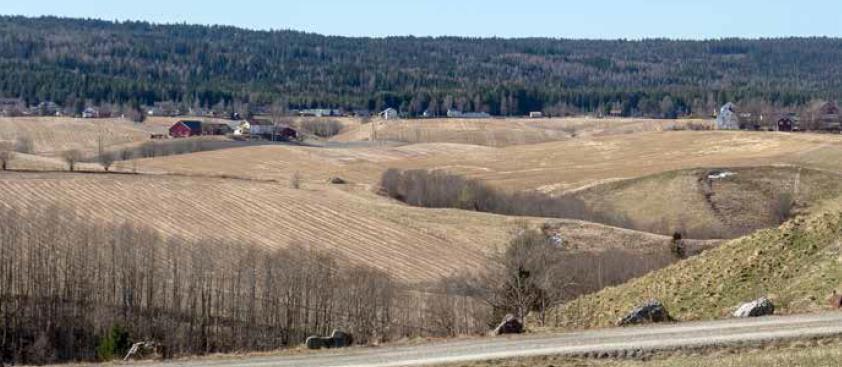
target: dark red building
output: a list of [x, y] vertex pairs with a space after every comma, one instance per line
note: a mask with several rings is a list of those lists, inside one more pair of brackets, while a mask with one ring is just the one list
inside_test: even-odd
[[199, 121], [183, 120], [179, 121], [169, 128], [169, 136], [176, 138], [181, 138], [185, 137], [198, 136], [202, 135], [202, 123]]

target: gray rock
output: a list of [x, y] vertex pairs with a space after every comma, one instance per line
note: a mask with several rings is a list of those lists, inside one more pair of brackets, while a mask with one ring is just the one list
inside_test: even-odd
[[764, 297], [757, 300], [740, 305], [733, 314], [734, 317], [740, 318], [757, 317], [773, 315], [775, 308], [773, 303], [768, 298]]
[[668, 322], [673, 320], [662, 303], [656, 300], [650, 300], [635, 309], [618, 321], [617, 326], [624, 326], [647, 323], [651, 323]]
[[524, 328], [522, 322], [518, 318], [511, 314], [507, 314], [504, 318], [502, 322], [494, 329], [493, 333], [494, 335], [513, 334], [518, 334], [522, 333]]
[[123, 361], [142, 359], [148, 358], [152, 355], [158, 355], [162, 357], [167, 357], [163, 346], [159, 343], [152, 341], [145, 341], [143, 342], [134, 343], [124, 358]]
[[342, 348], [350, 346], [353, 344], [353, 337], [351, 334], [338, 330], [334, 330], [330, 337], [311, 336], [306, 339], [305, 344], [308, 349], [315, 350], [325, 348]]

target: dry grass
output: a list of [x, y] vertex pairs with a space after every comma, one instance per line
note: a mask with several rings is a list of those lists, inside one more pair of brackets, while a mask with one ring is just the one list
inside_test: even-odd
[[84, 119], [49, 117], [24, 117], [12, 118], [0, 117], [0, 140], [14, 141], [21, 136], [31, 138], [34, 144], [34, 153], [45, 155], [57, 156], [64, 150], [77, 149], [83, 152], [95, 152], [101, 137], [104, 147], [110, 147], [138, 143], [149, 139], [149, 133], [140, 126], [129, 121], [117, 118], [111, 119]]
[[616, 287], [608, 288], [598, 293], [582, 297], [557, 309], [554, 313], [556, 327], [570, 328], [603, 327], [613, 325], [622, 315], [641, 302], [653, 298], [661, 300], [675, 318], [681, 321], [724, 318], [741, 303], [766, 295], [776, 304], [776, 314], [811, 312], [830, 308], [827, 298], [842, 285], [842, 270], [840, 252], [842, 233], [842, 212], [833, 210], [790, 221], [779, 228], [760, 231], [752, 235], [731, 241], [701, 255], [673, 265]]
[[690, 124], [699, 125], [711, 125], [710, 121], [689, 119], [681, 120], [634, 119], [612, 118], [603, 119], [589, 118], [557, 118], [539, 119], [517, 118], [494, 118], [492, 119], [433, 119], [389, 120], [374, 119], [371, 124], [360, 124], [352, 118], [345, 121], [346, 128], [344, 133], [333, 139], [337, 141], [360, 141], [364, 140], [399, 141], [410, 143], [453, 143], [479, 145], [498, 147], [533, 144], [544, 142], [564, 140], [576, 137], [619, 135], [652, 131], [661, 131]]
[[709, 132], [679, 131], [578, 138], [564, 141], [497, 148], [458, 144], [420, 144], [396, 147], [312, 148], [281, 146], [259, 147], [166, 158], [140, 162], [139, 166], [154, 172], [173, 172], [187, 174], [194, 172], [225, 174], [259, 178], [288, 179], [289, 167], [294, 167], [306, 177], [320, 182], [331, 176], [348, 176], [357, 183], [375, 184], [384, 170], [391, 167], [406, 169], [422, 168], [442, 169], [480, 179], [499, 188], [514, 190], [539, 190], [553, 195], [601, 183], [696, 167], [730, 167], [784, 164], [798, 164], [842, 172], [842, 160], [828, 158], [835, 153], [842, 154], [842, 136], [737, 132]]
[[[571, 194], [590, 204], [597, 213], [612, 213], [629, 219], [631, 228], [668, 235], [677, 230], [692, 238], [731, 238], [749, 234], [759, 229], [778, 226], [781, 222], [775, 210], [778, 198], [789, 195], [797, 204], [797, 212], [803, 214], [823, 201], [842, 194], [842, 176], [821, 171], [791, 167], [751, 167], [749, 168], [695, 169], [674, 171], [628, 180], [607, 183], [590, 187]], [[710, 171], [727, 171], [735, 174], [727, 178], [707, 180]]]
[[[93, 221], [143, 223], [167, 235], [191, 238], [212, 237], [243, 240], [269, 247], [284, 247], [297, 242], [304, 242], [325, 250], [334, 251], [352, 260], [382, 269], [403, 280], [414, 282], [432, 281], [460, 270], [482, 269], [486, 254], [504, 243], [517, 218], [454, 210], [431, 210], [408, 207], [366, 192], [347, 192], [338, 187], [306, 184], [299, 190], [289, 188], [286, 182], [258, 182], [244, 180], [148, 175], [0, 173], [0, 202], [12, 206], [26, 206], [36, 202], [47, 205], [58, 204], [73, 208]], [[640, 253], [664, 251], [668, 238], [581, 222], [563, 221], [569, 232], [576, 233], [574, 243], [584, 251], [631, 247]], [[533, 220], [536, 225], [543, 221]]]

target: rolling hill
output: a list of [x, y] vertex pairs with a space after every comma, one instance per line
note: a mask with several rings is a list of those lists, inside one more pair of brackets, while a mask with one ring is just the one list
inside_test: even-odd
[[[484, 264], [485, 256], [507, 240], [510, 230], [522, 219], [454, 210], [430, 210], [410, 207], [363, 192], [349, 192], [331, 186], [316, 186], [295, 190], [284, 184], [233, 179], [155, 175], [41, 173], [1, 173], [0, 178], [0, 201], [6, 206], [19, 208], [35, 205], [69, 207], [91, 221], [117, 223], [143, 223], [167, 236], [177, 236], [191, 239], [216, 238], [253, 243], [271, 248], [302, 244], [342, 255], [346, 258], [384, 270], [402, 280], [410, 282], [429, 282], [457, 272], [480, 270]], [[668, 238], [582, 222], [559, 220], [581, 253], [622, 249], [642, 255], [667, 253]], [[528, 219], [537, 225], [544, 220]]]
[[610, 287], [598, 293], [582, 297], [555, 310], [553, 324], [561, 328], [609, 327], [635, 306], [648, 299], [657, 299], [663, 302], [673, 317], [681, 321], [725, 318], [741, 303], [767, 296], [775, 303], [777, 313], [798, 313], [829, 309], [828, 297], [842, 285], [842, 251], [842, 208], [839, 199], [814, 215], [793, 220], [777, 228], [763, 230], [751, 235], [733, 240], [693, 258], [683, 261], [616, 287]]

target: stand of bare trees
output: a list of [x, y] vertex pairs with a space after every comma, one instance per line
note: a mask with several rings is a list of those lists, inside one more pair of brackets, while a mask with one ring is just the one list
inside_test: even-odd
[[163, 344], [171, 355], [274, 349], [298, 344], [311, 334], [327, 334], [336, 327], [353, 333], [357, 342], [366, 343], [410, 336], [481, 332], [487, 324], [473, 317], [482, 306], [468, 297], [412, 291], [375, 268], [348, 265], [348, 261], [310, 249], [305, 243], [278, 250], [222, 240], [165, 238], [148, 228], [131, 225], [93, 224], [62, 208], [28, 208], [24, 210], [0, 206], [0, 361], [34, 364], [76, 360], [91, 361], [125, 353], [114, 340], [154, 340]]
[[381, 177], [381, 188], [384, 194], [414, 206], [441, 208], [454, 208], [508, 215], [576, 219], [585, 220], [619, 227], [632, 228], [633, 226], [628, 218], [615, 213], [606, 213], [593, 211], [581, 199], [570, 196], [553, 197], [539, 192], [524, 192], [508, 193], [488, 186], [479, 181], [440, 171], [387, 169]]

